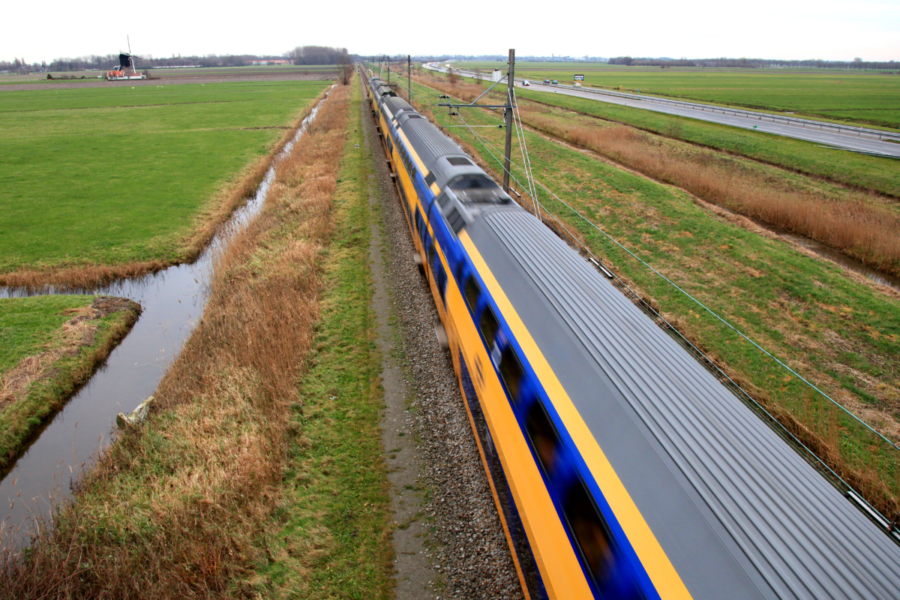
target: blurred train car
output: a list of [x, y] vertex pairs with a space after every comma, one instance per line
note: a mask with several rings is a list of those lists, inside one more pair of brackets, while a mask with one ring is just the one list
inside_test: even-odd
[[900, 533], [880, 529], [577, 253], [510, 197], [452, 141], [377, 77], [367, 77], [367, 92], [393, 169], [406, 217], [441, 319], [465, 403], [526, 597], [573, 599], [583, 598], [748, 600], [767, 598], [900, 598]]

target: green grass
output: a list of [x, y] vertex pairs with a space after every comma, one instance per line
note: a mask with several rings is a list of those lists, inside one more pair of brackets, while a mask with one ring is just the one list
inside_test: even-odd
[[[25, 389], [24, 396], [0, 410], [0, 468], [16, 455], [27, 437], [57, 411], [68, 398], [73, 389], [87, 378], [99, 362], [104, 359], [115, 344], [130, 328], [137, 317], [139, 307], [132, 303], [131, 309], [109, 314], [98, 319], [94, 336], [89, 344], [75, 348], [73, 352], [64, 354], [47, 367], [46, 375], [35, 380]], [[88, 307], [95, 300], [94, 296], [43, 296], [27, 298], [0, 299], [0, 377], [28, 357], [63, 346], [58, 334], [62, 325], [74, 317], [66, 311]]]
[[6, 371], [16, 365], [23, 359], [42, 351], [51, 340], [54, 332], [72, 317], [63, 313], [69, 309], [88, 307], [93, 302], [93, 296], [44, 296], [9, 299], [0, 299], [0, 377]]
[[[686, 193], [610, 166], [588, 155], [528, 133], [526, 137], [536, 178], [684, 289], [838, 399], [895, 412], [900, 394], [900, 302], [852, 280], [842, 269], [830, 263], [812, 259], [780, 241], [762, 237], [719, 218], [694, 203]], [[696, 344], [727, 367], [744, 385], [818, 431], [838, 421], [842, 454], [847, 463], [877, 469], [895, 494], [900, 493], [900, 458], [881, 453], [873, 439], [810, 394], [805, 386], [632, 258], [560, 204], [541, 194], [541, 200], [569, 226], [581, 232], [594, 253], [612, 263], [616, 272], [631, 280], [660, 306]], [[499, 171], [497, 163], [465, 129], [448, 130], [475, 147], [483, 161]], [[485, 111], [469, 111], [465, 116], [470, 125], [496, 123], [498, 117]], [[503, 130], [488, 128], [476, 130], [501, 149]], [[444, 110], [433, 110], [439, 123], [461, 126], [457, 117], [449, 117]], [[418, 86], [419, 97], [434, 93]]]
[[900, 169], [896, 160], [871, 156], [823, 147], [813, 143], [675, 116], [564, 95], [544, 93], [518, 88], [517, 97], [571, 110], [592, 117], [632, 126], [654, 133], [738, 155], [834, 182], [900, 198]]
[[310, 370], [301, 383], [302, 406], [296, 406], [293, 417], [298, 434], [291, 444], [285, 476], [285, 500], [278, 516], [282, 522], [272, 551], [273, 557], [261, 572], [269, 590], [276, 590], [275, 597], [384, 599], [389, 596], [391, 555], [387, 485], [379, 425], [383, 396], [379, 380], [381, 367], [374, 343], [375, 320], [371, 305], [372, 291], [368, 267], [369, 226], [372, 218], [367, 201], [367, 177], [371, 170], [371, 153], [365, 152], [358, 112], [359, 91], [354, 82], [354, 97], [341, 174], [335, 196], [335, 232], [327, 263], [326, 287]]
[[[585, 74], [583, 85], [610, 89], [614, 88], [669, 97], [771, 111], [785, 112], [881, 126], [896, 130], [900, 125], [900, 77], [890, 74], [840, 71], [816, 72], [796, 70], [739, 69], [625, 68], [606, 65], [596, 68], [597, 63], [520, 63], [516, 65], [516, 76], [535, 80], [556, 79], [561, 83], [572, 84], [574, 73]], [[465, 68], [467, 63], [460, 63], [460, 67]]]
[[327, 84], [323, 82], [256, 82], [238, 83], [91, 88], [3, 92], [0, 96], [0, 273], [21, 269], [93, 264], [123, 264], [133, 261], [180, 260], [188, 250], [186, 244], [201, 211], [242, 168], [267, 152], [291, 122]]

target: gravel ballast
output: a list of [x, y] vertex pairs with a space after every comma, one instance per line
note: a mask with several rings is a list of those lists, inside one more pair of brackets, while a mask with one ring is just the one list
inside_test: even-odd
[[364, 132], [375, 159], [378, 195], [381, 206], [383, 251], [391, 304], [403, 357], [406, 382], [413, 396], [406, 413], [417, 442], [415, 448], [420, 474], [419, 478], [426, 491], [422, 509], [430, 530], [426, 546], [432, 569], [441, 574], [433, 589], [440, 598], [492, 599], [524, 597], [467, 415], [449, 353], [439, 347], [434, 328], [439, 319], [427, 282], [413, 260], [415, 248], [391, 178], [382, 144], [377, 134], [368, 101], [364, 99], [361, 105]]

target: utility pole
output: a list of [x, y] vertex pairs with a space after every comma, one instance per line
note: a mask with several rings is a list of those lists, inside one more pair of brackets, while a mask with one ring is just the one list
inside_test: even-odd
[[390, 73], [391, 75], [390, 58], [386, 55], [385, 54], [385, 58], [387, 66], [387, 84], [389, 88], [390, 86]]
[[411, 105], [412, 100], [411, 91], [411, 55], [408, 55], [408, 100]]
[[514, 77], [515, 55], [515, 49], [509, 49], [508, 91], [507, 106], [505, 112], [505, 123], [506, 131], [503, 182], [503, 188], [505, 192], [509, 193], [511, 145], [512, 137], [513, 115], [513, 102], [515, 81]]

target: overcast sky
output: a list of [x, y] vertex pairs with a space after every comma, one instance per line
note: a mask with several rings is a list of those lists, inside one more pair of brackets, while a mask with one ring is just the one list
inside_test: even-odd
[[3, 9], [4, 25], [0, 41], [0, 61], [18, 57], [30, 62], [94, 54], [108, 54], [127, 49], [125, 36], [130, 34], [133, 53], [157, 56], [221, 54], [280, 54], [298, 45], [342, 46], [358, 54], [505, 54], [511, 46], [521, 55], [630, 56], [690, 58], [731, 57], [850, 60], [900, 60], [900, 0], [862, 2], [823, 0], [759, 0], [751, 2], [653, 0], [597, 2], [526, 0], [516, 3], [472, 1], [382, 4], [328, 0], [217, 3], [165, 0], [132, 4], [105, 0], [82, 2], [51, 0], [42, 3], [10, 2]]

